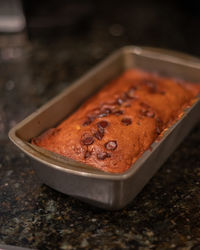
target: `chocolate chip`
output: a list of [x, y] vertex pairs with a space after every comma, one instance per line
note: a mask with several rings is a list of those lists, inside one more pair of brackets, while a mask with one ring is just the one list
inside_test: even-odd
[[37, 145], [40, 141], [40, 139], [35, 137], [36, 138], [32, 138], [31, 141], [31, 143]]
[[105, 160], [103, 159], [108, 158], [112, 156], [106, 152], [100, 152], [97, 154], [97, 158], [100, 160]]
[[132, 120], [129, 118], [123, 118], [121, 121], [123, 124], [127, 126], [132, 124]]
[[155, 114], [153, 111], [147, 111], [146, 114], [147, 117], [152, 118], [156, 115]]
[[104, 129], [103, 131], [99, 130], [93, 135], [99, 140], [101, 140], [103, 138], [104, 134]]
[[135, 98], [135, 92], [136, 88], [135, 87], [131, 87], [126, 94], [128, 98], [133, 99]]
[[163, 125], [163, 124], [162, 120], [158, 117], [156, 119], [157, 124], [159, 127]]
[[119, 116], [123, 114], [125, 112], [122, 110], [118, 110], [114, 111], [114, 114], [117, 116]]
[[161, 119], [157, 117], [156, 120], [157, 127], [156, 128], [156, 132], [159, 136], [160, 132], [161, 134], [162, 128], [163, 123]]
[[104, 136], [104, 129], [110, 124], [106, 121], [101, 121], [97, 123], [98, 131], [96, 135], [94, 136], [97, 136], [99, 138]]
[[152, 94], [157, 92], [157, 85], [155, 81], [146, 79], [142, 82], [148, 87], [148, 89], [149, 93], [153, 93]]
[[108, 113], [103, 112], [99, 114], [98, 113], [97, 117], [100, 118], [108, 116]]
[[86, 121], [82, 124], [83, 126], [87, 126], [93, 122], [95, 120], [96, 116], [95, 114], [90, 114], [92, 115], [89, 115]]
[[146, 113], [149, 111], [147, 109], [143, 108], [140, 110], [140, 113], [144, 116], [146, 116]]
[[91, 120], [87, 120], [81, 125], [85, 126], [89, 126], [87, 125], [91, 124], [92, 121]]
[[52, 128], [48, 130], [47, 133], [49, 136], [52, 136], [58, 133], [61, 129], [59, 128]]
[[94, 143], [94, 138], [92, 136], [89, 136], [82, 138], [81, 142], [85, 145], [90, 145]]
[[104, 135], [104, 128], [100, 127], [98, 127], [99, 134], [100, 133]]
[[93, 121], [95, 120], [96, 116], [95, 114], [92, 114], [88, 116], [88, 120], [92, 122]]
[[47, 130], [43, 135], [45, 134], [46, 135], [51, 136], [55, 135], [58, 131], [59, 132], [56, 128], [51, 128]]
[[110, 108], [106, 108], [102, 110], [97, 116], [99, 118], [105, 117], [112, 113], [112, 110]]
[[104, 109], [104, 112], [108, 114], [111, 114], [112, 112], [113, 111], [109, 108], [105, 108], [107, 109]]
[[103, 128], [104, 129], [110, 124], [106, 121], [101, 121], [97, 123], [98, 128]]
[[121, 98], [122, 98], [124, 102], [128, 100], [129, 98], [126, 92], [124, 93], [123, 93]]
[[91, 156], [91, 152], [87, 151], [86, 152], [84, 156], [85, 159], [89, 158]]
[[117, 98], [116, 102], [118, 105], [122, 105], [123, 101], [124, 102], [122, 98]]
[[159, 91], [159, 94], [164, 95], [166, 94], [165, 91]]
[[117, 141], [113, 140], [114, 141], [110, 141], [105, 144], [105, 148], [108, 150], [115, 150], [117, 147]]
[[149, 110], [145, 109], [141, 109], [140, 111], [142, 115], [150, 118], [153, 118], [155, 115], [154, 111]]
[[162, 132], [161, 131], [159, 127], [156, 127], [156, 132], [158, 135]]

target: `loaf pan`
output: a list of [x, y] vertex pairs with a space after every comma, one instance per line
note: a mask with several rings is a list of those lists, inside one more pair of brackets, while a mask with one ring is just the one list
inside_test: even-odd
[[20, 149], [39, 162], [33, 166], [36, 172], [43, 183], [61, 192], [75, 197], [96, 206], [110, 210], [115, 210], [123, 208], [132, 201], [134, 197], [138, 194], [159, 168], [180, 143], [193, 127], [200, 120], [200, 102], [198, 98], [191, 108], [186, 109], [181, 119], [165, 131], [161, 139], [155, 142], [151, 146], [151, 150], [146, 150], [142, 156], [125, 172], [120, 174], [115, 174], [107, 173], [48, 151], [42, 148], [30, 144], [30, 139], [39, 135], [46, 130], [57, 125], [78, 107], [82, 103], [104, 85], [127, 69], [136, 67], [151, 72], [157, 72], [163, 75], [187, 80], [196, 83], [200, 82], [200, 62], [194, 57], [180, 53], [159, 49], [142, 47], [128, 46], [117, 51], [74, 83], [60, 94], [25, 119], [10, 130], [9, 137]]

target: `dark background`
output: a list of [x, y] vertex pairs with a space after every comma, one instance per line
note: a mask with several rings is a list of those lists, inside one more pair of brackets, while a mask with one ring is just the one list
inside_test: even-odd
[[[167, 1], [138, 0], [132, 1], [89, 1], [72, 1], [60, 0], [59, 3], [54, 0], [48, 1], [44, 0], [39, 4], [35, 1], [24, 1], [24, 7], [27, 18], [30, 37], [36, 38], [38, 33], [46, 39], [47, 35], [55, 38], [59, 35], [69, 34], [74, 36], [86, 37], [95, 29], [103, 33], [98, 38], [100, 43], [106, 43], [109, 38], [108, 33], [114, 34], [110, 30], [113, 24], [120, 24], [123, 28], [123, 33], [116, 35], [121, 37], [121, 42], [130, 44], [149, 45], [159, 47], [163, 47], [185, 51], [195, 54], [199, 54], [199, 30], [200, 21], [199, 14], [200, 8], [197, 0], [188, 1], [184, 0], [175, 1], [171, 0]], [[117, 41], [114, 41], [114, 46]]]
[[28, 1], [23, 1], [24, 10], [27, 21], [27, 29], [19, 34], [0, 34], [0, 243], [40, 249], [170, 249], [189, 249], [196, 250], [200, 249], [200, 180], [200, 128], [199, 123], [195, 128], [157, 173], [143, 190], [128, 207], [120, 211], [110, 212], [95, 208], [66, 195], [61, 194], [42, 184], [32, 169], [38, 163], [32, 160], [13, 145], [8, 139], [7, 135], [10, 128], [64, 89], [75, 79], [80, 76], [116, 49], [126, 45], [144, 45], [177, 50], [200, 56], [200, 37], [199, 33], [200, 21], [198, 1], [96, 1]]

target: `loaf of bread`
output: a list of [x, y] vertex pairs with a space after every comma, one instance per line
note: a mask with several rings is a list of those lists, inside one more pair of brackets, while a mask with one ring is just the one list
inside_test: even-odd
[[184, 112], [184, 109], [192, 105], [200, 90], [199, 85], [185, 82], [186, 81], [163, 77], [136, 69], [132, 69], [125, 72], [119, 77], [108, 84], [86, 102], [75, 112], [55, 128], [51, 128], [38, 137], [32, 139], [32, 143], [51, 151], [110, 173], [121, 173], [127, 170], [144, 152], [150, 148], [151, 144], [162, 136], [162, 132], [178, 120]]

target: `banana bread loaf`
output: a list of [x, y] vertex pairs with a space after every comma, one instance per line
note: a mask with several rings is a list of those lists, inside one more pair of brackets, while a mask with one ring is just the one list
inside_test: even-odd
[[161, 136], [162, 132], [180, 118], [183, 113], [185, 108], [191, 106], [200, 91], [199, 85], [175, 79], [163, 77], [136, 69], [132, 69], [125, 72], [120, 76], [104, 87], [95, 95], [86, 102], [75, 112], [55, 128], [51, 128], [38, 137], [32, 139], [32, 143], [51, 151], [87, 164], [107, 172], [116, 173], [121, 173], [127, 170], [150, 146], [153, 142]]

